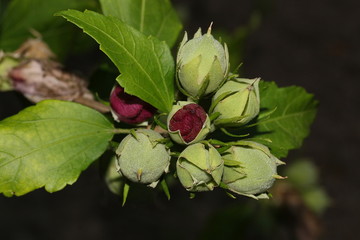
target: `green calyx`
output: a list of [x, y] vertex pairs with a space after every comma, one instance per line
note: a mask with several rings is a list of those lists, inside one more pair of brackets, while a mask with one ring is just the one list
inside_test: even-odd
[[213, 97], [212, 101], [212, 105], [210, 109], [211, 114], [215, 113], [219, 113], [219, 117], [214, 121], [215, 126], [230, 127], [234, 127], [243, 125], [247, 123], [257, 116], [260, 110], [259, 83], [259, 79], [247, 79], [235, 78], [226, 82], [216, 93]]
[[213, 146], [207, 144], [197, 143], [187, 147], [180, 155], [177, 161], [176, 167], [177, 171], [177, 175], [181, 183], [185, 188], [186, 190], [194, 192], [209, 191], [220, 184], [222, 175], [223, 174], [224, 164], [220, 154], [218, 152]]
[[152, 130], [144, 129], [140, 129], [133, 133], [126, 136], [122, 141], [116, 151], [119, 168], [122, 175], [131, 181], [140, 183], [147, 184], [151, 187], [155, 187], [163, 173], [168, 172], [170, 161], [170, 152], [163, 142], [164, 138], [158, 133]]
[[224, 153], [223, 157], [225, 164], [222, 181], [227, 187], [227, 189], [235, 193], [257, 199], [264, 198], [268, 198], [266, 191], [271, 187], [276, 179], [282, 179], [282, 177], [277, 174], [277, 165], [285, 164], [272, 155], [267, 147], [259, 143], [242, 141], [238, 146], [233, 146]]
[[229, 65], [229, 56], [226, 44], [223, 47], [220, 42], [214, 39], [214, 38], [211, 34], [211, 27], [210, 25], [208, 32], [202, 35], [201, 28], [196, 32], [193, 39], [189, 40], [186, 32], [180, 46], [177, 56], [177, 77], [179, 88], [187, 95], [195, 99], [198, 99], [205, 95], [209, 94], [215, 91], [223, 82], [225, 80], [228, 73]]

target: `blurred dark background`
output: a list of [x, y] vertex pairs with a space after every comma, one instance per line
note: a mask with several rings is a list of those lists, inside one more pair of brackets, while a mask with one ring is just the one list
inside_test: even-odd
[[[320, 101], [318, 115], [313, 125], [311, 134], [305, 141], [302, 149], [291, 152], [285, 161], [289, 164], [299, 158], [310, 158], [319, 171], [319, 183], [331, 197], [331, 205], [318, 217], [321, 235], [320, 239], [356, 239], [360, 221], [360, 183], [359, 179], [360, 157], [360, 102], [358, 94], [360, 87], [360, 2], [356, 0], [337, 1], [333, 0], [302, 1], [294, 0], [173, 0], [185, 24], [185, 29], [192, 35], [198, 26], [206, 29], [212, 20], [214, 31], [221, 30], [230, 36], [239, 34], [239, 28], [253, 21], [251, 29], [246, 30], [246, 40], [240, 37], [241, 47], [230, 46], [233, 50], [229, 55], [239, 55], [243, 59], [242, 76], [251, 78], [260, 77], [269, 81], [276, 81], [279, 86], [299, 85], [304, 87]], [[187, 193], [177, 185], [172, 190], [172, 199], [168, 202], [161, 192], [154, 194], [146, 188], [130, 193], [126, 206], [122, 208], [120, 199], [110, 193], [98, 174], [98, 167], [94, 165], [82, 174], [78, 182], [57, 193], [49, 194], [41, 189], [21, 197], [6, 198], [0, 195], [0, 239], [14, 240], [27, 239], [89, 239], [208, 239], [222, 238], [235, 239], [295, 239], [291, 229], [297, 224], [295, 217], [269, 207], [267, 203], [241, 198], [234, 200], [227, 197], [220, 190], [210, 194], [201, 194], [191, 201]], [[21, 95], [13, 92], [0, 93], [0, 119], [14, 114], [29, 104]], [[274, 221], [278, 222], [278, 232], [272, 228]], [[227, 218], [226, 226], [221, 225], [224, 216]], [[239, 228], [244, 233], [236, 235]], [[213, 233], [210, 237], [205, 233]], [[220, 230], [214, 234], [214, 229]]]

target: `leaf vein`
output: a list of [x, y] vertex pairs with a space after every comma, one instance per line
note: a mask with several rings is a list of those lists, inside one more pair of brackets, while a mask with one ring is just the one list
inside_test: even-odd
[[11, 120], [11, 122], [20, 123], [27, 123], [31, 124], [32, 123], [36, 123], [46, 121], [69, 121], [78, 122], [92, 126], [96, 126], [100, 128], [104, 128], [107, 126], [103, 125], [97, 124], [94, 122], [90, 122], [78, 119], [72, 118], [40, 118], [42, 119], [28, 120]]
[[7, 161], [1, 164], [0, 167], [1, 168], [7, 165], [8, 164], [12, 163], [12, 162], [25, 157], [42, 150], [45, 148], [51, 147], [66, 141], [71, 140], [78, 138], [80, 138], [86, 136], [92, 136], [90, 135], [98, 136], [99, 134], [99, 132], [98, 131], [95, 131], [91, 132], [82, 134], [74, 135], [67, 137], [64, 138], [60, 138], [54, 141], [40, 146], [28, 152]]
[[156, 37], [160, 38], [161, 34], [161, 32], [162, 32], [166, 21], [171, 14], [172, 13], [171, 11], [167, 11], [166, 15], [163, 17], [161, 24], [157, 32]]
[[273, 122], [284, 120], [284, 119], [298, 116], [303, 116], [301, 115], [309, 113], [315, 110], [313, 109], [309, 109], [304, 111], [303, 111], [290, 114], [278, 116], [278, 117], [271, 118], [267, 120], [264, 120], [260, 125]]
[[142, 0], [141, 7], [140, 23], [140, 32], [143, 32], [144, 28], [144, 22], [145, 14], [146, 4], [146, 0]]

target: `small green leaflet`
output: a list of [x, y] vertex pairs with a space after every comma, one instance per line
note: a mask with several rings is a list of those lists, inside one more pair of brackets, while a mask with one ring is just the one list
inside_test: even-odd
[[62, 16], [84, 30], [84, 32], [94, 38], [100, 45], [101, 50], [110, 58], [117, 67], [121, 73], [117, 80], [127, 93], [136, 96], [149, 103], [158, 109], [163, 112], [170, 112], [174, 99], [174, 78], [175, 64], [169, 48], [165, 42], [161, 42], [157, 39], [153, 37], [148, 37], [123, 22], [117, 18], [103, 15], [90, 11], [81, 12], [74, 10], [67, 10], [56, 14]]
[[270, 139], [272, 142], [264, 141], [262, 143], [270, 147], [272, 153], [279, 158], [287, 156], [289, 150], [301, 147], [304, 138], [307, 137], [310, 131], [310, 127], [316, 115], [318, 102], [313, 95], [308, 93], [302, 87], [295, 86], [280, 88], [273, 82], [268, 82], [260, 81], [260, 87], [261, 109], [267, 111], [262, 111], [259, 116], [259, 120], [267, 112], [277, 108], [269, 117], [259, 121], [257, 128], [258, 137], [264, 139]]
[[104, 152], [113, 136], [113, 126], [103, 115], [92, 109], [76, 103], [54, 100], [47, 100], [41, 102], [34, 106], [27, 108], [19, 113], [0, 122], [0, 192], [6, 196], [10, 196], [14, 195], [18, 196], [23, 195], [33, 190], [43, 187], [49, 192], [59, 191], [67, 185], [74, 183], [82, 172]]
[[182, 25], [176, 13], [169, 0], [100, 0], [102, 10], [104, 15], [118, 17], [123, 21], [146, 35], [151, 35], [157, 37], [158, 39], [166, 41], [171, 48], [175, 43], [182, 28]]

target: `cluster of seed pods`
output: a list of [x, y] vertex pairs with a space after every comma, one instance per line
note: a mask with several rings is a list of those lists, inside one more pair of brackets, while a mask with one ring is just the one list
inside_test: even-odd
[[[204, 35], [200, 29], [189, 41], [186, 33], [180, 45], [177, 57], [176, 78], [178, 89], [188, 100], [178, 101], [167, 115], [165, 134], [162, 135], [152, 129], [139, 129], [130, 134], [123, 139], [116, 151], [117, 158], [118, 172], [129, 181], [146, 184], [154, 188], [168, 171], [172, 156], [176, 155], [176, 176], [187, 191], [194, 192], [210, 191], [219, 186], [234, 193], [258, 199], [268, 197], [267, 191], [273, 184], [276, 178], [283, 178], [277, 174], [277, 166], [283, 164], [280, 160], [273, 156], [268, 148], [262, 144], [246, 140], [241, 140], [227, 143], [216, 140], [216, 145], [209, 136], [218, 129], [241, 127], [248, 123], [258, 115], [260, 110], [259, 79], [246, 79], [228, 75], [229, 59], [228, 48], [212, 37], [210, 28]], [[134, 96], [127, 94], [125, 89], [118, 85], [111, 92], [110, 101], [113, 115], [115, 120], [129, 124], [142, 124], [147, 121], [151, 122], [157, 111], [153, 106]], [[206, 111], [199, 101], [204, 98], [212, 99]], [[170, 145], [183, 149], [178, 154], [172, 153]]]

